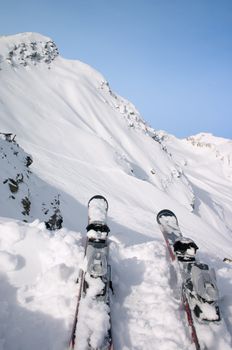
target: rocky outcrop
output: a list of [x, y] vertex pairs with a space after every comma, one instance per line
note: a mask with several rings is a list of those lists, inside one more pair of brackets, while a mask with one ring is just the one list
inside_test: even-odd
[[32, 156], [28, 154], [20, 147], [16, 141], [16, 137], [9, 133], [0, 133], [0, 216], [5, 216], [12, 217], [28, 222], [39, 219], [45, 223], [47, 229], [52, 230], [61, 229], [63, 220], [60, 207], [60, 195], [56, 193], [47, 186], [38, 178], [33, 174], [29, 168], [33, 161]]
[[55, 43], [49, 38], [38, 35], [31, 33], [23, 33], [11, 37], [11, 40], [4, 46], [4, 41], [5, 37], [0, 37], [0, 47], [1, 51], [0, 60], [0, 67], [5, 63], [13, 67], [25, 66], [32, 65], [36, 65], [43, 62], [44, 63], [50, 65], [53, 60], [59, 55], [58, 49]]

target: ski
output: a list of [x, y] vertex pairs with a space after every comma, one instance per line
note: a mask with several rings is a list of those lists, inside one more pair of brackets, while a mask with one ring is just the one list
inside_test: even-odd
[[79, 284], [79, 288], [78, 292], [76, 308], [74, 316], [74, 320], [72, 328], [71, 333], [69, 344], [69, 350], [74, 349], [75, 344], [76, 332], [76, 328], [78, 319], [78, 315], [79, 307], [81, 296], [81, 292], [83, 285], [83, 277], [84, 273], [83, 270], [80, 270], [80, 276], [78, 280]]
[[218, 322], [221, 320], [218, 303], [218, 289], [217, 289], [215, 272], [213, 269], [209, 269], [208, 265], [201, 263], [196, 260], [196, 254], [198, 247], [192, 239], [183, 236], [179, 226], [177, 218], [172, 211], [165, 209], [159, 212], [156, 219], [165, 240], [169, 254], [175, 268], [177, 269], [181, 279], [181, 297], [186, 314], [189, 327], [190, 327], [191, 339], [195, 346], [196, 350], [207, 349], [206, 346], [201, 347], [197, 333], [195, 324]]
[[[102, 195], [96, 195], [88, 201], [88, 214], [87, 237], [84, 256], [84, 269], [81, 271], [79, 279], [79, 289], [75, 314], [69, 345], [69, 349], [74, 349], [76, 344], [81, 342], [76, 333], [79, 321], [80, 306], [86, 302], [85, 308], [88, 303], [102, 312], [101, 316], [104, 320], [104, 323], [108, 323], [108, 327], [98, 340], [97, 345], [95, 338], [95, 343], [91, 339], [94, 329], [91, 330], [85, 345], [84, 344], [83, 349], [94, 350], [113, 350], [112, 331], [110, 309], [110, 288], [112, 291], [111, 272], [111, 267], [108, 262], [108, 238], [109, 228], [107, 225], [108, 202]], [[94, 310], [93, 313], [94, 318]]]

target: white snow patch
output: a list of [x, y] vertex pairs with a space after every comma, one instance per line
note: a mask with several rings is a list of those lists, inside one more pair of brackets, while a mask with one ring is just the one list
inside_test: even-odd
[[81, 234], [62, 229], [54, 235], [47, 231], [41, 223], [23, 224], [19, 222], [4, 221], [0, 220], [0, 229], [1, 245], [0, 256], [0, 297], [1, 303], [0, 321], [1, 327], [0, 338], [2, 349], [16, 349], [15, 345], [17, 344], [17, 349], [23, 349], [28, 350], [32, 348], [37, 349], [62, 349], [66, 346], [74, 314], [77, 289], [75, 282], [78, 272], [78, 266], [83, 257], [83, 249], [80, 245]]
[[6, 251], [0, 251], [0, 271], [5, 272], [3, 271], [8, 271], [15, 270], [17, 266], [18, 262], [18, 260], [17, 256]]
[[91, 200], [91, 201], [89, 204], [89, 208], [88, 212], [89, 218], [89, 223], [95, 222], [99, 222], [104, 224], [106, 223], [107, 205], [106, 201], [103, 199], [95, 198]]
[[101, 347], [104, 342], [104, 339], [107, 334], [110, 325], [109, 320], [109, 307], [102, 301], [96, 300], [95, 296], [101, 293], [102, 289], [104, 288], [104, 284], [100, 278], [92, 278], [86, 272], [85, 277], [88, 284], [88, 288], [85, 297], [81, 299], [80, 303], [78, 319], [77, 330], [76, 334], [78, 340], [75, 349], [82, 350], [86, 349], [89, 343], [93, 349]]

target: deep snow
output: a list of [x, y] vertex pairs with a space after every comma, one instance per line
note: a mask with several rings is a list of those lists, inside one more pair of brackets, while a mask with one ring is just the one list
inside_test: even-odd
[[[232, 208], [232, 141], [203, 134], [180, 140], [162, 131], [156, 131], [146, 125], [133, 105], [112, 92], [103, 75], [81, 62], [65, 60], [59, 56], [56, 46], [50, 39], [34, 33], [26, 33], [10, 37], [0, 37], [0, 132], [16, 134], [16, 140], [23, 149], [1, 138], [0, 177], [0, 279], [0, 350], [63, 349], [67, 346], [74, 314], [78, 287], [75, 282], [83, 262], [85, 228], [88, 219], [87, 202], [94, 194], [103, 194], [109, 202], [110, 252], [115, 294], [111, 302], [114, 346], [116, 350], [176, 349], [192, 349], [184, 313], [181, 308], [165, 246], [155, 218], [158, 211], [165, 208], [173, 210], [177, 215], [182, 232], [197, 242], [200, 260], [215, 268], [217, 277], [223, 321], [215, 330], [215, 326], [201, 326], [199, 330], [201, 339], [213, 350], [231, 349], [232, 323], [232, 265], [223, 261], [224, 257], [231, 258], [232, 234], [231, 212]], [[48, 209], [51, 213], [54, 200], [59, 194], [60, 208], [63, 218], [63, 229], [52, 232], [46, 230], [44, 223]], [[13, 199], [5, 179], [16, 178], [18, 172], [24, 174], [24, 179]], [[27, 215], [22, 215], [21, 199], [28, 195], [32, 205]], [[24, 160], [27, 154], [32, 155], [34, 161], [27, 170]]]

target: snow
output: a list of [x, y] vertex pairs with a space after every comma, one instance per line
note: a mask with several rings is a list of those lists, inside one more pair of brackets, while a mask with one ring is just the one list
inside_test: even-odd
[[[67, 348], [74, 316], [78, 291], [76, 281], [80, 269], [84, 267], [84, 243], [88, 221], [87, 205], [90, 198], [98, 193], [105, 196], [109, 204], [108, 220], [110, 245], [109, 252], [115, 296], [111, 296], [111, 312], [115, 350], [142, 350], [158, 348], [162, 350], [195, 349], [191, 343], [184, 311], [181, 307], [179, 291], [176, 287], [173, 267], [170, 263], [164, 240], [156, 222], [156, 216], [159, 211], [166, 208], [174, 211], [184, 236], [192, 238], [199, 248], [198, 253], [200, 260], [215, 269], [220, 297], [219, 302], [223, 320], [220, 325], [202, 325], [197, 328], [200, 340], [212, 350], [226, 350], [232, 348], [232, 297], [231, 293], [232, 277], [232, 264], [223, 262], [224, 258], [231, 259], [232, 233], [231, 211], [232, 207], [232, 142], [209, 134], [203, 134], [180, 140], [163, 132], [155, 131], [144, 122], [135, 107], [129, 102], [112, 92], [104, 77], [86, 64], [78, 61], [68, 61], [58, 55], [55, 47], [45, 47], [50, 38], [31, 33], [25, 33], [14, 36], [0, 38], [0, 132], [16, 134], [16, 142], [8, 142], [0, 134], [0, 350], [57, 350]], [[91, 341], [93, 345], [99, 344], [110, 321], [106, 305], [96, 303], [90, 295], [82, 301], [82, 322], [78, 324], [81, 346], [85, 348], [90, 329], [94, 326]], [[63, 216], [62, 230], [48, 231], [44, 224], [58, 207]], [[38, 61], [22, 55], [16, 46], [25, 43], [28, 51], [32, 42], [37, 42], [32, 54], [39, 52]], [[19, 188], [15, 193], [10, 192], [9, 179], [15, 180]], [[25, 213], [21, 201], [27, 197], [31, 203], [29, 211]], [[28, 167], [25, 161], [30, 154], [34, 162]], [[14, 51], [13, 61], [8, 59], [10, 50]], [[46, 61], [47, 54], [51, 55], [51, 59]]]
[[96, 301], [94, 297], [100, 293], [104, 287], [104, 283], [102, 282], [100, 278], [93, 279], [86, 273], [85, 278], [89, 286], [85, 298], [81, 299], [80, 304], [78, 317], [79, 321], [77, 327], [77, 331], [76, 335], [78, 340], [76, 344], [75, 349], [79, 350], [83, 350], [87, 348], [88, 342], [94, 348], [99, 348], [104, 342], [105, 335], [106, 335], [109, 328], [109, 306], [101, 301]]
[[[118, 282], [115, 282], [117, 292], [115, 296], [115, 304], [117, 319], [122, 321], [120, 322], [112, 321], [116, 328], [115, 331], [117, 335], [115, 338], [115, 344], [117, 349], [150, 349], [156, 346], [163, 350], [181, 348], [182, 344], [185, 344], [183, 349], [190, 349], [190, 343], [186, 334], [183, 330], [183, 322], [180, 317], [179, 312], [179, 301], [173, 297], [173, 291], [171, 287], [171, 274], [169, 262], [166, 258], [166, 252], [164, 246], [158, 242], [150, 242], [125, 248], [123, 245], [119, 248], [115, 245], [113, 257], [117, 257], [117, 264], [114, 262], [113, 266]], [[129, 338], [126, 334], [129, 333]]]
[[108, 232], [101, 232], [93, 230], [89, 230], [87, 233], [87, 237], [89, 238], [98, 239], [106, 239], [107, 235], [108, 237]]
[[52, 235], [45, 229], [45, 225], [37, 221], [30, 224], [5, 219], [0, 221], [0, 296], [1, 304], [0, 321], [1, 325], [0, 338], [1, 349], [25, 349], [38, 348], [49, 349], [62, 349], [66, 346], [68, 339], [68, 330], [72, 324], [77, 288], [75, 281], [79, 263], [83, 254], [83, 249], [80, 244], [81, 234], [63, 229]]
[[189, 247], [186, 251], [186, 254], [190, 256], [194, 256], [195, 254], [195, 250], [192, 246], [190, 249]]
[[106, 217], [108, 206], [107, 202], [102, 198], [94, 198], [89, 202], [88, 209], [89, 223], [99, 222], [103, 224], [106, 224]]
[[13, 255], [14, 254], [9, 253], [6, 251], [0, 251], [0, 268], [4, 273], [4, 271], [8, 271], [15, 270], [18, 264], [18, 260], [17, 256]]

